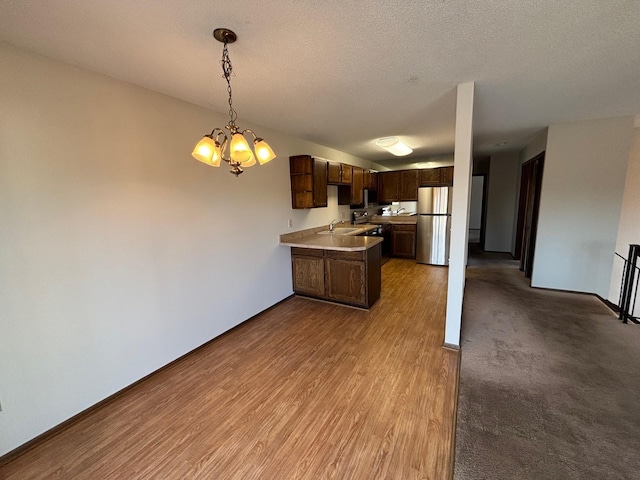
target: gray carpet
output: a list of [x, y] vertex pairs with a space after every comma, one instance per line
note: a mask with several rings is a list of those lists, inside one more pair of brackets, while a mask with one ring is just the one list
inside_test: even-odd
[[640, 479], [640, 326], [623, 324], [598, 300], [592, 296], [531, 289], [514, 262], [496, 254], [472, 258], [468, 269], [463, 318], [461, 372], [456, 441], [455, 480], [507, 479]]

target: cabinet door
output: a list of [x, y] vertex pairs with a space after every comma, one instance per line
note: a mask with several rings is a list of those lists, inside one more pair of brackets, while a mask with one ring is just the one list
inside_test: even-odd
[[379, 203], [389, 203], [399, 200], [400, 176], [399, 170], [394, 172], [384, 172], [379, 174]]
[[441, 174], [441, 181], [443, 185], [452, 186], [453, 186], [454, 167], [444, 167], [439, 169], [441, 171], [440, 176]]
[[343, 302], [363, 305], [366, 304], [366, 294], [365, 290], [366, 278], [365, 262], [361, 261], [346, 260], [326, 258], [326, 296], [330, 299]]
[[364, 187], [372, 191], [377, 191], [378, 187], [378, 173], [374, 172], [370, 172], [370, 180], [368, 184], [368, 187]]
[[346, 185], [350, 185], [352, 182], [352, 166], [343, 164], [341, 166], [342, 169], [341, 174], [341, 184]]
[[324, 279], [325, 275], [324, 268], [324, 258], [321, 256], [310, 257], [310, 256], [291, 255], [292, 267], [293, 289], [296, 293], [318, 296], [324, 296], [325, 292], [325, 284]]
[[328, 162], [328, 184], [335, 185], [339, 185], [341, 182], [341, 164], [333, 162]]
[[392, 256], [396, 257], [416, 259], [416, 230], [415, 225], [394, 225], [392, 232]]
[[401, 186], [399, 200], [404, 201], [417, 201], [418, 197], [419, 171], [417, 170], [407, 170], [401, 172]]
[[324, 160], [314, 158], [313, 171], [313, 207], [326, 207], [328, 203], [327, 186], [327, 162]]
[[420, 186], [437, 186], [441, 184], [441, 168], [432, 168], [430, 169], [426, 169], [420, 170]]
[[356, 167], [352, 167], [352, 179], [350, 193], [351, 191], [351, 200], [350, 204], [353, 206], [362, 206], [364, 203], [364, 172], [362, 168]]

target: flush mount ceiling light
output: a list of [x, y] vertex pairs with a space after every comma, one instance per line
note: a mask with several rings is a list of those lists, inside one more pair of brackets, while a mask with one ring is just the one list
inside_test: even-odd
[[[243, 172], [243, 168], [247, 168], [256, 164], [256, 157], [261, 166], [277, 156], [266, 142], [249, 129], [241, 130], [236, 125], [237, 114], [232, 105], [232, 91], [230, 81], [232, 73], [232, 65], [228, 53], [227, 44], [236, 42], [237, 36], [233, 31], [223, 28], [218, 28], [213, 31], [214, 38], [224, 44], [221, 63], [224, 77], [227, 83], [229, 111], [230, 121], [225, 127], [230, 136], [221, 128], [214, 128], [210, 134], [206, 134], [197, 144], [192, 152], [192, 156], [203, 163], [218, 168], [222, 159], [231, 166], [230, 172], [237, 177]], [[249, 134], [253, 136], [253, 152], [244, 135]]]
[[399, 139], [396, 137], [384, 137], [376, 140], [376, 145], [385, 149], [391, 153], [396, 156], [405, 156], [413, 152], [411, 148]]

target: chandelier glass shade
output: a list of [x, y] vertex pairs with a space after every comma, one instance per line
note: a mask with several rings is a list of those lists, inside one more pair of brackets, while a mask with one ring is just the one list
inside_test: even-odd
[[[227, 44], [235, 42], [237, 38], [235, 33], [227, 29], [216, 29], [213, 33], [214, 37], [224, 44], [222, 59], [223, 76], [227, 83], [227, 87], [230, 119], [224, 130], [216, 127], [208, 134], [204, 135], [194, 148], [192, 156], [196, 159], [210, 166], [219, 167], [223, 160], [231, 166], [230, 172], [237, 177], [243, 172], [243, 168], [247, 168], [256, 164], [256, 159], [262, 166], [277, 156], [267, 143], [250, 129], [240, 130], [236, 124], [237, 115], [232, 105], [232, 93], [230, 79], [232, 72], [232, 66], [228, 54]], [[253, 149], [249, 144], [245, 135], [253, 136]]]

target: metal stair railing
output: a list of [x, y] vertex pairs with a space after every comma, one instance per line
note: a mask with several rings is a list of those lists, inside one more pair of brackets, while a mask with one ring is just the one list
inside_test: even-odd
[[628, 259], [617, 253], [615, 254], [624, 260], [624, 266], [619, 299], [619, 307], [620, 309], [619, 318], [624, 324], [630, 320], [635, 323], [640, 323], [637, 318], [633, 316], [635, 308], [638, 290], [638, 286], [640, 277], [640, 268], [637, 266], [640, 255], [640, 245], [636, 244], [630, 244]]

